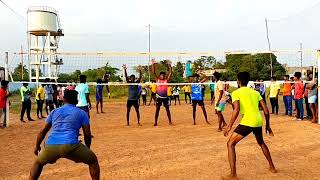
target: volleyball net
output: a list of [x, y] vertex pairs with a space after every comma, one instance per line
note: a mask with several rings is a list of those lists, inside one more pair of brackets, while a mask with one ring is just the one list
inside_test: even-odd
[[[183, 86], [193, 84], [191, 77], [196, 73], [200, 71], [209, 77], [208, 81], [202, 85], [205, 87], [205, 99], [210, 101], [210, 85], [215, 83], [210, 78], [214, 72], [221, 72], [221, 80], [233, 87], [237, 88], [236, 77], [237, 73], [243, 71], [249, 71], [251, 78], [250, 86], [252, 87], [257, 83], [264, 83], [267, 87], [272, 76], [276, 76], [277, 80], [282, 81], [284, 75], [293, 76], [295, 72], [301, 72], [303, 80], [307, 81], [307, 75], [312, 72], [315, 78], [318, 70], [318, 61], [320, 58], [320, 53], [316, 50], [278, 50], [276, 51], [234, 51], [212, 52], [155, 52], [151, 53], [139, 52], [63, 52], [52, 55], [44, 54], [30, 54], [15, 52], [9, 52], [7, 58], [4, 54], [1, 66], [6, 68], [0, 69], [0, 73], [2, 80], [6, 76], [10, 83], [9, 88], [11, 92], [17, 92], [24, 83], [28, 83], [30, 88], [34, 91], [40, 84], [53, 84], [60, 87], [64, 87], [79, 84], [79, 78], [82, 74], [87, 76], [87, 81], [90, 88], [90, 93], [94, 96], [96, 92], [96, 83], [98, 79], [104, 80], [107, 73], [108, 83], [104, 82], [100, 85], [108, 85], [111, 101], [125, 101], [128, 93], [128, 84], [124, 76], [123, 64], [127, 65], [128, 77], [132, 74], [138, 77], [137, 67], [142, 66], [142, 81], [140, 85], [147, 88], [148, 92], [151, 84], [155, 78], [151, 72], [151, 59], [157, 60], [156, 68], [158, 75], [160, 71], [168, 72], [167, 62], [171, 61], [173, 74], [172, 80], [167, 84], [173, 86], [179, 86], [181, 90]], [[35, 59], [40, 59], [41, 63], [37, 64], [29, 63]], [[38, 79], [29, 79], [35, 76], [38, 70]], [[11, 101], [11, 104], [20, 104], [19, 100], [16, 102]], [[109, 96], [104, 89], [104, 97]], [[52, 65], [50, 68], [48, 64]]]

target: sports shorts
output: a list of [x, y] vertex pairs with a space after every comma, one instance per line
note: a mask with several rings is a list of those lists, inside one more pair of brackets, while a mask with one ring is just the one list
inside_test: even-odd
[[55, 163], [58, 159], [63, 158], [65, 158], [73, 161], [77, 163], [81, 162], [87, 164], [91, 164], [95, 162], [96, 161], [96, 157], [94, 153], [88, 147], [81, 143], [77, 144], [73, 144], [57, 145], [46, 145], [44, 149], [41, 150], [39, 156], [38, 154], [37, 162], [38, 162], [43, 165], [50, 163], [51, 164]]

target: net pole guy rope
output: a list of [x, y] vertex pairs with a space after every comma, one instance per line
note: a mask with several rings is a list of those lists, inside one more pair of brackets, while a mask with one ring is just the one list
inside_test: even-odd
[[[8, 74], [9, 74], [8, 71], [9, 73], [8, 68], [8, 60], [9, 62], [8, 52], [5, 52], [5, 78], [4, 76], [5, 80], [9, 81]], [[9, 111], [9, 101], [7, 98], [6, 103], [6, 108], [5, 115], [6, 125], [8, 128], [10, 124]]]

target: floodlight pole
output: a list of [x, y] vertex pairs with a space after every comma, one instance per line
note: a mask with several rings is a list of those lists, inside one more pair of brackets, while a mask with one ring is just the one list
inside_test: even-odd
[[[9, 79], [9, 69], [8, 71], [9, 65], [8, 67], [9, 61], [9, 56], [8, 52], [5, 52], [5, 68], [4, 66], [5, 70], [4, 78], [7, 82]], [[10, 125], [9, 110], [9, 101], [7, 98], [6, 103], [6, 109], [5, 114], [6, 126], [9, 127]], [[10, 91], [8, 90], [7, 90], [8, 92]]]
[[302, 75], [303, 69], [303, 62], [302, 64], [303, 60], [303, 56], [302, 47], [302, 43], [300, 43], [300, 70]]
[[269, 51], [270, 65], [271, 70], [270, 74], [272, 78], [273, 75], [273, 65], [271, 52], [271, 48], [269, 36], [269, 34], [268, 21], [265, 17], [266, 32], [266, 34], [268, 45]]

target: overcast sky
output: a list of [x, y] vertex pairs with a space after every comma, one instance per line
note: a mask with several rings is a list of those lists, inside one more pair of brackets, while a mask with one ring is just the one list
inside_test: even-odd
[[[146, 26], [150, 23], [152, 25], [151, 34], [152, 51], [209, 51], [232, 50], [263, 50], [268, 49], [265, 32], [265, 18], [275, 20], [269, 22], [271, 43], [272, 49], [299, 49], [299, 42], [303, 43], [304, 48], [319, 48], [320, 33], [320, 3], [315, 0], [217, 0], [107, 0], [90, 0], [85, 1], [79, 0], [2, 0], [25, 18], [29, 6], [49, 6], [55, 8], [59, 13], [65, 36], [61, 40], [60, 51], [146, 51], [148, 47], [148, 30]], [[26, 21], [18, 17], [0, 3], [0, 51], [18, 51], [21, 45], [26, 46]]]

